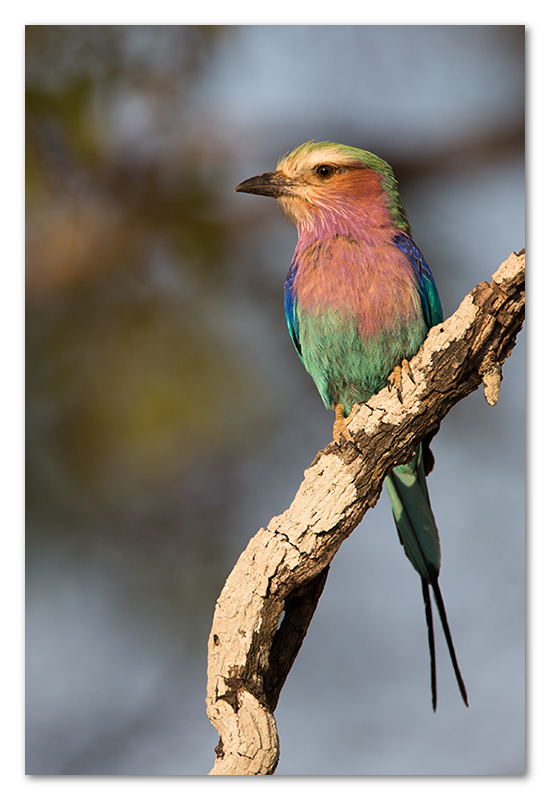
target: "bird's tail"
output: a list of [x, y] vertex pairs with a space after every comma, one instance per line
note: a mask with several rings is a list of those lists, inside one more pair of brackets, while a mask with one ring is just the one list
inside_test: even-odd
[[435, 712], [437, 704], [436, 668], [433, 622], [429, 585], [431, 585], [460, 692], [465, 704], [468, 705], [467, 694], [457, 661], [438, 580], [440, 568], [440, 547], [438, 531], [430, 504], [425, 475], [423, 456], [421, 443], [417, 449], [410, 463], [396, 467], [386, 478], [385, 483], [389, 496], [400, 541], [408, 558], [421, 577], [427, 627], [431, 669], [432, 705]]

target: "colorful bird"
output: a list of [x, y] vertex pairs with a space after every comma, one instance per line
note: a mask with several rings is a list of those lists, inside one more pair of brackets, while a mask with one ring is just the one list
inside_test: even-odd
[[[442, 321], [442, 311], [434, 279], [423, 256], [414, 241], [392, 169], [385, 161], [368, 151], [330, 142], [307, 142], [280, 160], [275, 171], [258, 175], [239, 184], [234, 191], [275, 197], [298, 228], [298, 242], [284, 288], [285, 310], [290, 336], [307, 372], [311, 375], [326, 407], [335, 411], [334, 438], [338, 443], [349, 438], [346, 418], [390, 382], [400, 394], [401, 371], [420, 348], [430, 328]], [[429, 443], [437, 431], [432, 431], [417, 448], [410, 463], [395, 467], [385, 480], [401, 545], [421, 579], [430, 653], [432, 705], [435, 712], [437, 704], [436, 663], [430, 585], [434, 596], [460, 692], [467, 706], [468, 699], [455, 653], [438, 579], [440, 570], [439, 534], [430, 504], [425, 476], [434, 465]]]

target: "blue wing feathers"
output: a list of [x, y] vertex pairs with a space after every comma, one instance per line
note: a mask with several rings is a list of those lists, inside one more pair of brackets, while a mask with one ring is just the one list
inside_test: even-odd
[[443, 321], [442, 309], [438, 293], [433, 276], [420, 250], [412, 239], [403, 232], [398, 232], [394, 238], [394, 243], [407, 257], [415, 275], [423, 312], [426, 323], [429, 328]]
[[289, 270], [285, 281], [284, 290], [284, 300], [285, 314], [290, 335], [298, 354], [302, 360], [302, 353], [299, 339], [298, 322], [296, 310], [296, 293], [294, 283], [297, 267], [296, 262], [293, 262]]

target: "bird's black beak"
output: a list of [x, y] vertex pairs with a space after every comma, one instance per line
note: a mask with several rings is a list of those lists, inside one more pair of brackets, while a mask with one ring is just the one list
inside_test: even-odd
[[279, 172], [271, 172], [255, 176], [242, 182], [235, 188], [234, 192], [239, 192], [263, 195], [276, 198], [285, 194], [293, 194], [292, 190], [294, 182]]

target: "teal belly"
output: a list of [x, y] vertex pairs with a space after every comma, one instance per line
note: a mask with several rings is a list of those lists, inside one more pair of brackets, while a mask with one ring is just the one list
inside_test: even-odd
[[384, 387], [393, 368], [405, 358], [410, 359], [417, 352], [426, 336], [427, 328], [422, 318], [397, 324], [390, 330], [385, 330], [365, 340], [360, 333], [357, 321], [351, 315], [344, 315], [331, 310], [302, 314], [298, 308], [301, 354], [305, 368], [312, 377], [326, 407], [333, 408], [338, 404], [342, 404], [345, 416], [349, 414], [354, 403], [365, 402]]

